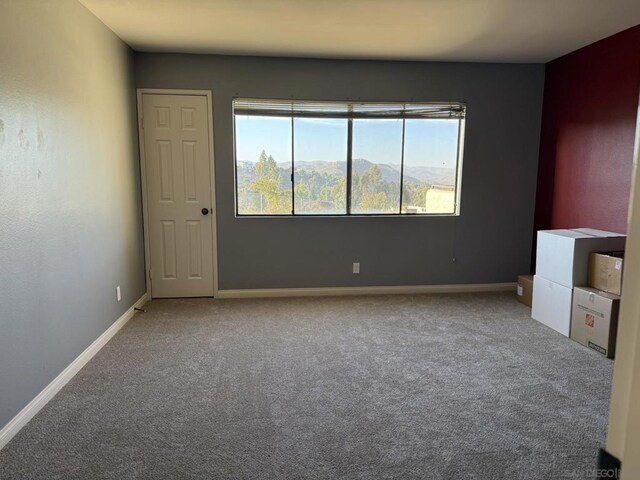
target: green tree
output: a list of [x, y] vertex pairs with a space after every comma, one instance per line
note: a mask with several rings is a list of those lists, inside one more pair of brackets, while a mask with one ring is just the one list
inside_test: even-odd
[[296, 211], [306, 212], [311, 210], [310, 202], [310, 198], [311, 194], [309, 187], [305, 182], [302, 182], [297, 179], [296, 184], [294, 189], [295, 193], [295, 197]]
[[359, 180], [359, 190], [360, 194], [358, 200], [359, 207], [365, 210], [383, 210], [387, 208], [388, 200], [386, 185], [382, 178], [382, 175], [378, 166], [374, 164], [367, 172], [365, 172]]
[[346, 197], [347, 183], [346, 176], [342, 176], [330, 189], [330, 193], [336, 210], [346, 211]]
[[290, 191], [283, 190], [283, 180], [282, 175], [274, 159], [271, 155], [267, 156], [266, 152], [262, 150], [254, 169], [257, 179], [250, 184], [250, 189], [259, 194], [259, 212], [264, 213], [279, 214], [290, 213], [291, 209], [291, 204]]
[[410, 206], [422, 208], [425, 208], [426, 200], [426, 193], [431, 187], [430, 183], [422, 182], [418, 184], [405, 184], [403, 192], [403, 210]]

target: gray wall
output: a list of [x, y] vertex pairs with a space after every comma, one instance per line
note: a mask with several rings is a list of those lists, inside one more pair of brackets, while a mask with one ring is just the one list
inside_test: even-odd
[[[339, 286], [477, 283], [514, 281], [517, 274], [529, 272], [544, 73], [544, 65], [424, 63], [341, 61], [137, 53], [135, 58], [137, 87], [160, 88], [204, 89], [213, 91], [220, 289]], [[326, 218], [234, 218], [234, 181], [231, 101], [234, 96], [242, 97], [382, 101], [465, 101], [468, 107], [460, 217]], [[350, 268], [353, 261], [361, 261], [361, 275], [353, 275]]]
[[[132, 51], [76, 0], [39, 1], [35, 0], [0, 0], [0, 285], [0, 429], [137, 300], [145, 292]], [[115, 285], [122, 286], [123, 302], [116, 303]]]

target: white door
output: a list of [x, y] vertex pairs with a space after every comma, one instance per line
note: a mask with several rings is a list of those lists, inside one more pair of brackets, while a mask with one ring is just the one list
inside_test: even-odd
[[209, 136], [210, 131], [207, 96], [197, 95], [142, 94], [142, 121], [145, 163], [147, 223], [148, 227], [151, 294], [153, 298], [214, 296], [213, 275], [212, 191]]

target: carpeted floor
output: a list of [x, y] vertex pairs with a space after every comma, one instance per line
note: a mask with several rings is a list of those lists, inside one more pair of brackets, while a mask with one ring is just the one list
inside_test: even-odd
[[613, 363], [530, 319], [530, 310], [516, 302], [510, 293], [248, 300], [155, 300], [147, 305], [147, 314], [138, 314], [0, 453], [0, 479], [161, 479], [165, 478], [236, 479], [510, 479], [588, 479], [594, 467], [598, 447], [604, 445]]

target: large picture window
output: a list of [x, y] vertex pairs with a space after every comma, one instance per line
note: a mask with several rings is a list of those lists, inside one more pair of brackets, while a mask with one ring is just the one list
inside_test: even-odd
[[442, 104], [424, 103], [396, 104], [235, 99], [233, 104], [235, 131], [236, 213], [240, 216], [344, 215], [459, 215], [463, 140], [466, 107], [459, 103]]

